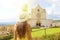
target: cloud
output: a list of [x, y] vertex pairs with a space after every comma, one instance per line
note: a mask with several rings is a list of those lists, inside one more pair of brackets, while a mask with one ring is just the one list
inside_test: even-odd
[[51, 7], [47, 7], [45, 8], [46, 10], [47, 15], [48, 15], [52, 14], [54, 10], [56, 5], [54, 4], [53, 3]]
[[60, 8], [60, 1], [58, 0], [52, 0], [54, 1], [50, 0], [46, 1], [52, 3], [51, 5], [53, 6], [49, 7], [46, 7], [47, 17], [48, 18], [54, 19], [57, 20], [60, 18], [60, 10], [59, 12]]
[[[17, 17], [20, 13], [23, 5], [27, 3], [29, 4], [29, 8], [34, 8], [38, 3], [41, 7], [46, 9], [47, 18], [57, 19], [58, 18], [59, 20], [60, 14], [60, 0], [37, 0], [39, 1], [35, 0], [0, 0], [0, 21], [2, 21], [6, 20], [4, 21], [9, 20], [16, 20]], [[28, 9], [30, 10], [32, 9]]]

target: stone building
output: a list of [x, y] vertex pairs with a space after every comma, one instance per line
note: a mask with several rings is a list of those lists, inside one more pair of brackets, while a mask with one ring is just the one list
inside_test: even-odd
[[46, 20], [46, 10], [42, 8], [38, 5], [36, 7], [32, 9], [30, 14], [32, 18], [29, 22], [32, 27], [37, 26], [41, 26], [41, 20]]
[[52, 25], [53, 21], [52, 19], [47, 19], [45, 20], [41, 20], [41, 26], [43, 27], [47, 27], [48, 28], [54, 26]]

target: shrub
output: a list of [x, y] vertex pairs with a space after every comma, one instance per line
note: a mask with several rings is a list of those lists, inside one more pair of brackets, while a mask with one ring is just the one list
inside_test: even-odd
[[8, 35], [0, 36], [0, 40], [8, 40], [14, 37], [13, 36], [11, 33], [10, 35]]

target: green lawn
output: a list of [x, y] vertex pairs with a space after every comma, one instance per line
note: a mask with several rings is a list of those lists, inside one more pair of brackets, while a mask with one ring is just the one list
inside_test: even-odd
[[[31, 29], [34, 31], [34, 30], [38, 30], [38, 31], [32, 32], [32, 37], [40, 37], [45, 34], [44, 31], [44, 29]], [[60, 28], [48, 28], [47, 30], [46, 28], [46, 33], [47, 35], [56, 33], [60, 32]]]
[[[32, 34], [32, 38], [39, 37], [40, 37], [45, 34], [44, 31], [44, 29], [32, 29], [31, 36]], [[46, 35], [52, 34], [60, 32], [60, 28], [47, 28], [46, 31]], [[13, 40], [12, 38], [11, 40]]]

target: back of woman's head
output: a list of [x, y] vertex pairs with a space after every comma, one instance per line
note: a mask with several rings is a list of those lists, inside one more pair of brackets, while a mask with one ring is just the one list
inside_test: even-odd
[[20, 38], [24, 38], [26, 33], [26, 29], [27, 23], [26, 21], [24, 22], [18, 23], [17, 26], [16, 30], [18, 34], [18, 35]]

